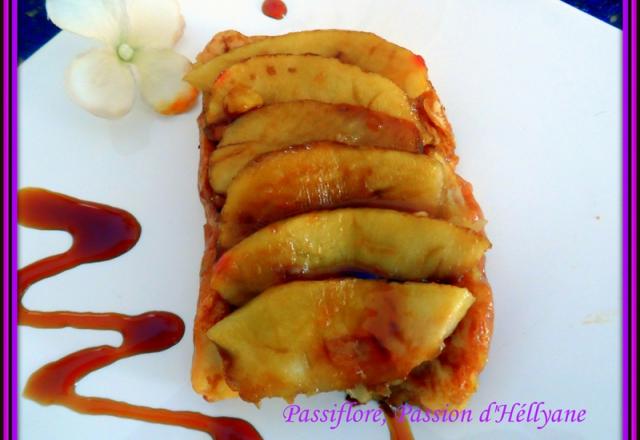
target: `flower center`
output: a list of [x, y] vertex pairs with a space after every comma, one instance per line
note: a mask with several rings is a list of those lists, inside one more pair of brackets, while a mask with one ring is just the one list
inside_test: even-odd
[[134, 49], [126, 43], [123, 43], [119, 45], [117, 49], [117, 53], [120, 59], [124, 61], [130, 61], [132, 58], [134, 54]]

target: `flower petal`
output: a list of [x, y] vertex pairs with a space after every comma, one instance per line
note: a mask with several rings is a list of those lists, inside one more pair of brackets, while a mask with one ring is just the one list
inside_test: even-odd
[[191, 67], [190, 60], [170, 49], [143, 49], [137, 51], [133, 61], [138, 70], [140, 90], [143, 97], [157, 112], [168, 115], [181, 113], [190, 109], [196, 101], [198, 91], [182, 79], [185, 74]]
[[122, 1], [118, 0], [46, 0], [46, 8], [48, 16], [53, 23], [62, 29], [87, 37], [102, 41], [110, 45], [114, 45], [119, 41], [126, 23], [125, 10]]
[[175, 0], [127, 0], [128, 31], [127, 38], [127, 43], [134, 48], [172, 48], [181, 37], [184, 29], [184, 20], [181, 14], [179, 3]]
[[115, 118], [122, 116], [128, 112], [132, 106], [135, 98], [135, 81], [129, 66], [119, 60], [113, 49], [94, 49], [75, 58], [69, 67], [67, 74], [66, 85], [73, 101], [98, 117]]

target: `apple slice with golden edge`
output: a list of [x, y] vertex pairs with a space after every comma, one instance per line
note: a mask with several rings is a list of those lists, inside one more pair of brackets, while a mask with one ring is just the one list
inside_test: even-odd
[[412, 123], [361, 107], [343, 104], [328, 104], [315, 101], [294, 101], [274, 104], [246, 113], [227, 127], [216, 149], [210, 159], [210, 184], [216, 193], [225, 194], [230, 182], [246, 164], [261, 154], [299, 144], [323, 140], [331, 140], [353, 145], [365, 145], [417, 152], [421, 151], [422, 146], [419, 132]]
[[202, 65], [221, 55], [239, 47], [268, 38], [267, 36], [247, 36], [235, 30], [225, 30], [215, 34], [196, 57], [196, 62], [193, 67]]
[[478, 376], [486, 364], [493, 327], [493, 318], [494, 314], [491, 289], [485, 276], [483, 262], [455, 283], [460, 287], [464, 287], [474, 294], [475, 301], [450, 337], [443, 351], [437, 358], [423, 363], [414, 369], [406, 380], [393, 386], [389, 402], [395, 406], [407, 403], [424, 408], [436, 409], [456, 407], [464, 407], [467, 401], [476, 390], [478, 382]]
[[[217, 76], [227, 67], [246, 58], [234, 58], [243, 53], [232, 50], [250, 51], [249, 47], [257, 42], [261, 45], [268, 45], [269, 41], [276, 39], [286, 46], [277, 48], [286, 54], [303, 53], [313, 53], [330, 57], [336, 57], [347, 63], [359, 65], [363, 70], [378, 73], [392, 80], [410, 96], [419, 112], [419, 118], [429, 135], [424, 135], [427, 144], [436, 146], [450, 160], [456, 162], [454, 136], [443, 107], [434, 88], [427, 77], [427, 70], [422, 57], [383, 40], [383, 44], [389, 45], [384, 50], [371, 48], [380, 37], [368, 33], [349, 31], [324, 30], [326, 31], [308, 31], [276, 37], [267, 37], [261, 36], [247, 37], [235, 31], [226, 31], [216, 34], [198, 59], [198, 65], [188, 76], [196, 87], [209, 89]], [[302, 43], [315, 47], [310, 41], [324, 35], [370, 40], [371, 45], [365, 44], [353, 49], [353, 53], [347, 55], [341, 49], [324, 51], [314, 50], [301, 46], [296, 53], [287, 40], [293, 38]], [[331, 47], [331, 41], [319, 39], [315, 42], [323, 47]], [[369, 47], [377, 55], [369, 56], [362, 51], [362, 47]], [[221, 62], [225, 68], [216, 67]], [[207, 99], [208, 92], [204, 92]]]
[[361, 206], [389, 208], [412, 212], [426, 212], [430, 217], [448, 220], [457, 225], [480, 230], [484, 223], [476, 221], [472, 211], [467, 206], [454, 173], [450, 166], [434, 155], [417, 154], [370, 147], [355, 147], [329, 142], [321, 142], [263, 155], [242, 170], [231, 183], [222, 212], [219, 245], [222, 249], [228, 249], [258, 229], [281, 219], [312, 211], [348, 206]]
[[356, 65], [366, 71], [377, 73], [390, 79], [408, 94], [413, 99], [428, 90], [427, 71], [424, 60], [419, 56], [372, 33], [356, 31], [336, 30], [316, 30], [297, 32], [268, 38], [238, 47], [228, 52], [197, 65], [184, 78], [200, 90], [209, 89], [216, 78], [227, 68], [246, 59], [261, 55], [286, 54], [298, 55], [313, 54], [331, 58], [337, 58], [345, 63]]
[[206, 116], [208, 124], [217, 124], [257, 107], [273, 103], [303, 100], [312, 100], [336, 104], [349, 104], [361, 106], [412, 122], [418, 127], [417, 115], [404, 92], [390, 80], [378, 74], [365, 72], [357, 66], [342, 63], [336, 59], [310, 55], [266, 55], [254, 57], [227, 68], [215, 81], [207, 105]]
[[271, 144], [286, 144], [290, 145], [321, 140], [333, 140], [344, 143], [387, 147], [410, 151], [422, 151], [422, 146], [419, 132], [414, 124], [405, 120], [392, 117], [384, 113], [374, 111], [361, 106], [345, 104], [328, 104], [323, 102], [308, 100], [281, 102], [256, 109], [241, 116], [225, 128], [223, 135], [218, 144], [218, 148], [249, 142], [261, 142]]
[[445, 338], [452, 333], [475, 299], [465, 288], [436, 284], [406, 283], [402, 284], [352, 279], [294, 282], [271, 288], [212, 327], [206, 334], [219, 348], [223, 356], [227, 383], [245, 400], [257, 402], [266, 397], [282, 397], [291, 401], [298, 394], [308, 394], [336, 390], [345, 390], [363, 386], [375, 393], [388, 394], [388, 384], [404, 379], [415, 366], [438, 355], [443, 347]]
[[367, 208], [348, 208], [331, 211], [319, 211], [301, 215], [269, 225], [243, 240], [228, 251], [217, 261], [212, 273], [210, 287], [231, 304], [241, 305], [266, 289], [291, 278], [313, 278], [351, 269], [362, 269], [393, 279], [405, 280], [444, 279], [460, 276], [477, 264], [491, 244], [480, 234], [444, 221], [392, 210]]

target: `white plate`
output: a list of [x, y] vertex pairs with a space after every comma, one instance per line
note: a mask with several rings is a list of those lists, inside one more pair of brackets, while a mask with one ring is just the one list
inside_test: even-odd
[[[539, 430], [533, 424], [413, 424], [416, 439], [613, 439], [620, 431], [620, 324], [621, 32], [556, 0], [443, 1], [439, 0], [368, 1], [330, 0], [317, 1], [287, 0], [289, 15], [281, 22], [262, 16], [259, 0], [195, 0], [182, 2], [187, 28], [178, 50], [193, 57], [214, 32], [233, 28], [249, 34], [274, 34], [303, 29], [338, 28], [370, 30], [425, 56], [433, 82], [446, 106], [458, 140], [459, 172], [470, 181], [489, 221], [488, 233], [494, 245], [487, 258], [487, 271], [494, 290], [496, 318], [490, 358], [470, 407], [477, 414], [492, 401], [505, 403], [543, 401], [550, 407], [588, 410], [584, 423], [558, 424]], [[115, 311], [136, 314], [152, 309], [172, 311], [183, 317], [188, 329], [183, 341], [168, 351], [126, 359], [87, 377], [78, 386], [79, 392], [147, 405], [242, 417], [252, 422], [266, 439], [353, 438], [388, 439], [386, 427], [353, 423], [331, 431], [327, 425], [285, 424], [282, 419], [283, 400], [266, 401], [260, 409], [237, 400], [208, 405], [190, 389], [189, 375], [192, 347], [190, 329], [195, 309], [202, 242], [203, 213], [196, 194], [197, 139], [196, 112], [168, 119], [152, 113], [140, 102], [126, 118], [115, 122], [95, 118], [70, 103], [63, 89], [64, 70], [72, 58], [93, 43], [63, 31], [19, 68], [19, 187], [37, 186], [126, 209], [138, 217], [144, 231], [136, 248], [116, 260], [80, 267], [36, 285], [26, 294], [26, 306], [39, 310]], [[203, 433], [117, 418], [82, 416], [61, 407], [43, 407], [21, 397], [19, 406], [21, 439], [207, 439]], [[31, 373], [44, 364], [85, 346], [119, 342], [118, 334], [73, 330], [42, 330], [20, 327], [20, 390]], [[63, 249], [71, 241], [63, 234], [20, 229], [20, 266]], [[343, 398], [337, 393], [297, 400], [298, 404], [327, 408]]]

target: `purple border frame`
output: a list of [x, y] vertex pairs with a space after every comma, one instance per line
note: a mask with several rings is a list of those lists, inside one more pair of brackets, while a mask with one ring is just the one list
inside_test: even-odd
[[[18, 439], [17, 428], [17, 308], [10, 298], [17, 298], [16, 288], [17, 278], [17, 248], [15, 240], [9, 240], [10, 236], [17, 237], [17, 153], [18, 149], [17, 136], [17, 0], [4, 0], [3, 5], [3, 112], [3, 169], [5, 177], [3, 196], [3, 250], [5, 262], [3, 269], [4, 280], [3, 285], [9, 288], [3, 292], [4, 343], [10, 343], [3, 346], [3, 354], [10, 352], [10, 359], [3, 358], [3, 377], [7, 380], [3, 387], [3, 400], [5, 404], [3, 412], [4, 426], [3, 432], [4, 438]], [[11, 146], [11, 155], [9, 155], [9, 142]], [[6, 370], [10, 361], [10, 370]], [[8, 416], [6, 412], [11, 408]], [[6, 265], [10, 260], [10, 266]]]
[[[637, 187], [637, 60], [637, 0], [623, 0], [623, 91], [624, 95], [623, 136], [623, 149], [624, 153], [623, 164], [623, 223], [623, 253], [623, 314], [624, 318], [623, 331], [623, 404], [623, 438], [637, 439], [637, 269]], [[630, 402], [631, 414], [629, 414], [629, 406], [626, 402]], [[630, 384], [626, 381], [630, 374]], [[632, 358], [626, 359], [630, 352]], [[630, 183], [627, 187], [626, 182]]]
[[7, 234], [9, 227], [9, 205], [10, 186], [8, 180], [9, 173], [8, 152], [10, 142], [8, 120], [9, 111], [14, 111], [14, 107], [10, 108], [8, 99], [10, 95], [8, 78], [9, 48], [10, 40], [7, 34], [9, 28], [8, 24], [9, 16], [8, 4], [6, 0], [3, 4], [2, 22], [3, 30], [3, 118], [3, 202], [3, 262], [3, 306], [2, 310], [3, 328], [3, 433], [3, 439], [9, 439], [10, 425], [8, 408], [15, 408], [12, 390], [13, 383], [10, 377], [8, 368], [10, 344], [8, 326], [10, 309], [9, 304], [9, 286], [10, 266], [13, 270], [14, 263], [9, 264], [10, 259], [9, 242]]
[[[13, 265], [11, 273], [12, 298], [18, 299], [17, 286], [18, 279], [17, 268], [17, 249], [18, 217], [17, 212], [18, 164], [17, 160], [18, 154], [18, 126], [17, 121], [18, 107], [18, 34], [17, 30], [18, 0], [11, 0], [11, 49], [12, 57], [10, 61], [13, 81], [11, 85], [11, 132], [12, 153], [11, 158], [12, 179], [11, 184], [12, 195], [11, 199], [11, 224], [13, 240], [11, 242], [11, 260]], [[18, 440], [18, 410], [17, 406], [18, 374], [18, 333], [17, 329], [18, 315], [18, 308], [16, 303], [12, 301], [11, 317], [10, 321], [13, 327], [10, 333], [12, 337], [11, 343], [12, 369], [12, 388], [14, 392], [11, 398], [13, 434], [14, 438]]]
[[[637, 0], [623, 0], [623, 177], [623, 291], [622, 346], [623, 350], [622, 431], [622, 439], [635, 439], [637, 435], [636, 411], [637, 407], [637, 335], [637, 296], [637, 249], [635, 245], [637, 238], [637, 189], [637, 129], [636, 125], [637, 111], [637, 24], [634, 18], [637, 12]], [[17, 308], [15, 303], [9, 304], [9, 293], [16, 299], [17, 273], [17, 163], [18, 148], [17, 129], [17, 0], [4, 0], [3, 8], [3, 173], [3, 258], [3, 356], [3, 439], [18, 439], [17, 390]], [[11, 242], [9, 234], [15, 238]]]

